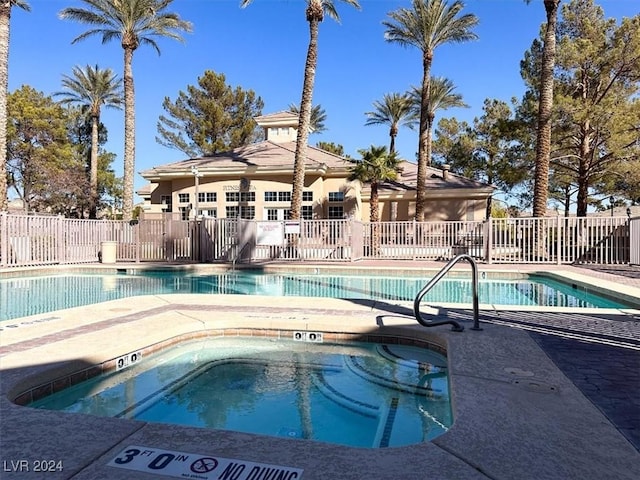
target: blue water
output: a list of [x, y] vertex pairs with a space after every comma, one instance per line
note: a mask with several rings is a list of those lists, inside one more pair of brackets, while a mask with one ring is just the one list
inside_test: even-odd
[[308, 439], [357, 447], [380, 448], [413, 444], [431, 440], [447, 431], [452, 421], [445, 356], [417, 347], [360, 343], [338, 344], [312, 344], [282, 340], [246, 338], [220, 338], [186, 344], [152, 356], [124, 370], [95, 378], [34, 402], [31, 407], [243, 432], [297, 439]]
[[[283, 274], [267, 274], [256, 271], [240, 271], [202, 275], [185, 272], [147, 271], [132, 275], [119, 274], [65, 275], [38, 276], [0, 279], [0, 321], [133, 296], [176, 293], [329, 297], [338, 298], [412, 301], [429, 279], [425, 277], [419, 278], [342, 275], [338, 276]], [[481, 280], [479, 286], [480, 303], [504, 305], [518, 305], [615, 308], [626, 308], [623, 304], [595, 295], [591, 292], [541, 277], [525, 280]], [[472, 300], [470, 280], [444, 277], [422, 301], [428, 304], [449, 302], [469, 304]]]

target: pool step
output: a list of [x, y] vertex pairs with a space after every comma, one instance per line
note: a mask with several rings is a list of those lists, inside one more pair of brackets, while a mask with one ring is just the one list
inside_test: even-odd
[[346, 367], [356, 375], [372, 383], [394, 390], [423, 396], [431, 400], [448, 400], [448, 393], [432, 388], [429, 384], [431, 380], [447, 377], [447, 372], [439, 370], [429, 373], [422, 374], [416, 383], [409, 383], [393, 379], [389, 379], [382, 375], [369, 369], [365, 362], [360, 361], [359, 357], [349, 356], [345, 358]]

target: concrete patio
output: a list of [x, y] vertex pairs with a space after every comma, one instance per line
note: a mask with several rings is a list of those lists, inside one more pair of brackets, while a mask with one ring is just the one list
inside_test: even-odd
[[[239, 464], [277, 466], [292, 479], [388, 479], [392, 478], [467, 479], [640, 479], [640, 455], [633, 428], [623, 429], [604, 414], [596, 399], [586, 396], [567, 374], [549, 349], [574, 348], [545, 343], [538, 337], [555, 338], [543, 333], [534, 334], [508, 321], [525, 317], [533, 324], [552, 317], [597, 341], [598, 333], [588, 319], [598, 322], [604, 336], [639, 345], [617, 369], [640, 367], [640, 311], [632, 309], [601, 312], [535, 308], [516, 312], [482, 304], [482, 331], [471, 331], [471, 312], [458, 309], [431, 309], [432, 313], [458, 319], [467, 327], [463, 333], [451, 332], [449, 325], [427, 329], [417, 324], [407, 302], [380, 302], [288, 297], [284, 303], [271, 297], [224, 295], [177, 295], [135, 297], [24, 318], [10, 322], [18, 327], [0, 330], [0, 417], [1, 478], [6, 479], [37, 478], [68, 479], [144, 479], [168, 477], [171, 468], [131, 469], [113, 464], [129, 446], [139, 446], [150, 451], [186, 453], [188, 463], [204, 458], [231, 459]], [[32, 409], [14, 404], [45, 388], [59, 388], [80, 372], [107, 365], [119, 356], [159, 343], [198, 337], [212, 333], [230, 336], [260, 335], [290, 337], [292, 330], [326, 331], [328, 338], [366, 341], [381, 338], [422, 339], [447, 349], [455, 423], [449, 431], [431, 442], [399, 448], [361, 449], [314, 442]], [[574, 281], [587, 281], [602, 289], [640, 300], [640, 278], [572, 267], [545, 268]], [[219, 470], [175, 475], [179, 478], [221, 479]], [[266, 477], [248, 476], [248, 469], [229, 478], [255, 480]], [[633, 422], [640, 414], [632, 402], [626, 416]], [[62, 466], [47, 472], [34, 472], [35, 467]], [[563, 338], [576, 347], [585, 342]], [[607, 361], [605, 353], [593, 362]], [[378, 263], [370, 268], [390, 268]], [[628, 395], [623, 384], [619, 395]], [[501, 268], [482, 265], [482, 270]], [[607, 348], [618, 348], [613, 340]]]

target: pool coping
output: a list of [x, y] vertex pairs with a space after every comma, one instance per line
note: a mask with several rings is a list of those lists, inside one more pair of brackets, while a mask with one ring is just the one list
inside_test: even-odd
[[[209, 296], [180, 294], [137, 297], [53, 312], [54, 321], [30, 324], [8, 335], [0, 332], [0, 434], [4, 479], [23, 478], [25, 471], [11, 471], [11, 461], [62, 460], [65, 470], [47, 473], [47, 478], [100, 479], [152, 479], [147, 473], [113, 468], [107, 464], [128, 444], [305, 469], [302, 479], [425, 478], [495, 479], [594, 478], [640, 478], [640, 454], [583, 394], [569, 381], [525, 331], [484, 323], [482, 332], [469, 331], [470, 321], [464, 333], [450, 332], [448, 325], [426, 330], [407, 314], [411, 307], [406, 302], [384, 303], [298, 297], [279, 298], [224, 295]], [[70, 375], [84, 367], [88, 369], [168, 338], [188, 337], [225, 328], [231, 335], [254, 334], [256, 328], [292, 332], [296, 330], [320, 331], [352, 338], [387, 335], [422, 339], [447, 349], [455, 423], [449, 432], [429, 443], [386, 449], [362, 449], [288, 439], [38, 410], [18, 406], [10, 400], [22, 391], [66, 372]], [[433, 313], [446, 317], [446, 310], [434, 309]], [[544, 309], [527, 311], [544, 315]]]

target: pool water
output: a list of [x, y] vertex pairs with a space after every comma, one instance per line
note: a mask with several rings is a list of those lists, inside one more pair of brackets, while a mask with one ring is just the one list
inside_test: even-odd
[[[131, 275], [124, 274], [58, 275], [24, 277], [0, 279], [0, 321], [139, 295], [182, 293], [330, 297], [334, 298], [412, 301], [430, 278], [344, 275], [335, 276], [271, 273], [240, 271], [201, 275], [185, 272], [145, 271]], [[481, 303], [501, 305], [523, 305], [612, 308], [627, 308], [623, 304], [598, 296], [591, 292], [542, 277], [532, 277], [528, 279], [513, 280], [482, 279], [479, 283], [479, 297]], [[422, 300], [426, 303], [457, 303], [470, 304], [472, 300], [471, 280], [445, 277]]]
[[243, 432], [295, 439], [306, 439], [358, 447], [381, 448], [413, 444], [431, 440], [447, 431], [452, 422], [445, 357], [435, 352], [417, 347], [363, 343], [325, 344], [237, 337], [192, 342], [149, 357], [127, 369], [94, 378], [34, 402], [31, 407]]

